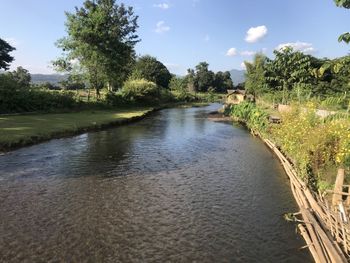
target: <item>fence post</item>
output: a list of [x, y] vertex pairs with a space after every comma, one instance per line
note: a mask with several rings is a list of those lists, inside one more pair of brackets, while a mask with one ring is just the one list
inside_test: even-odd
[[341, 201], [342, 203], [342, 195], [338, 193], [344, 192], [343, 191], [343, 187], [345, 170], [339, 167], [336, 179], [334, 188], [334, 192], [332, 200], [332, 203], [333, 207], [339, 206], [338, 205]]

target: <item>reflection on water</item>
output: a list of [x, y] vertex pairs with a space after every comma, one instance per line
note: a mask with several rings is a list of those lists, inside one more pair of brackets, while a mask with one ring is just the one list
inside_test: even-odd
[[159, 262], [302, 262], [311, 261], [308, 252], [297, 250], [305, 244], [295, 232], [295, 227], [283, 220], [282, 213], [296, 211], [286, 178], [278, 162], [260, 141], [252, 137], [243, 129], [226, 124], [212, 122], [206, 119], [206, 114], [220, 106], [212, 105], [206, 108], [170, 109], [161, 111], [137, 123], [103, 131], [48, 142], [12, 152], [0, 158], [0, 262], [48, 262]]

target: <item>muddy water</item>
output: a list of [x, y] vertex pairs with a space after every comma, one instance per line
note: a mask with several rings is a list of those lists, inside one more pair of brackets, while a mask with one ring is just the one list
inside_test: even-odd
[[285, 174], [277, 160], [259, 140], [254, 138], [244, 129], [230, 124], [211, 122], [205, 115], [219, 106], [214, 104], [204, 108], [169, 109], [158, 112], [137, 123], [104, 131], [51, 141], [12, 152], [0, 157], [0, 262], [204, 262], [307, 262], [311, 260], [306, 250], [298, 250], [305, 244], [295, 232], [295, 225], [283, 221], [283, 213], [297, 211]]

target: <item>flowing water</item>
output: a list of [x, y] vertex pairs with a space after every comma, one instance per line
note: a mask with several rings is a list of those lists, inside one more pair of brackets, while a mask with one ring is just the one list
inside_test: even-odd
[[307, 250], [298, 250], [305, 244], [296, 232], [294, 224], [286, 222], [283, 218], [284, 213], [297, 211], [286, 176], [277, 160], [259, 139], [254, 138], [243, 128], [230, 124], [213, 122], [207, 119], [207, 113], [218, 108], [218, 103], [203, 108], [167, 109], [156, 113], [136, 123], [107, 130], [48, 142], [14, 151], [0, 157], [0, 262], [307, 262], [311, 260]]

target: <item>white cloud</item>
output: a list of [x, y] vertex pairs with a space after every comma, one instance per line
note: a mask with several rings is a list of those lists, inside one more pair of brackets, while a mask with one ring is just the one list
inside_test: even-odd
[[268, 31], [266, 26], [265, 25], [261, 25], [263, 26], [252, 27], [248, 30], [245, 39], [245, 41], [249, 43], [254, 43], [261, 39], [266, 35]]
[[166, 32], [170, 30], [170, 27], [165, 25], [165, 22], [163, 21], [159, 21], [156, 25], [156, 27], [155, 32], [158, 33], [162, 33]]
[[205, 42], [209, 42], [210, 41], [210, 37], [207, 33], [207, 35], [205, 35], [204, 40]]
[[252, 56], [256, 54], [256, 52], [254, 51], [241, 51], [240, 54], [242, 56]]
[[160, 4], [155, 4], [152, 6], [165, 10], [170, 8], [170, 5], [167, 3], [158, 3]]
[[236, 55], [237, 53], [237, 49], [232, 47], [233, 48], [228, 49], [227, 53], [226, 51], [226, 56], [230, 56], [231, 57]]
[[240, 65], [240, 66], [242, 69], [246, 69], [245, 63], [243, 61]]
[[294, 51], [300, 51], [304, 53], [312, 53], [316, 51], [312, 44], [310, 43], [303, 42], [297, 41], [298, 42], [284, 43], [283, 43], [277, 46], [276, 48], [277, 50], [281, 50], [289, 46], [290, 47], [292, 47]]

